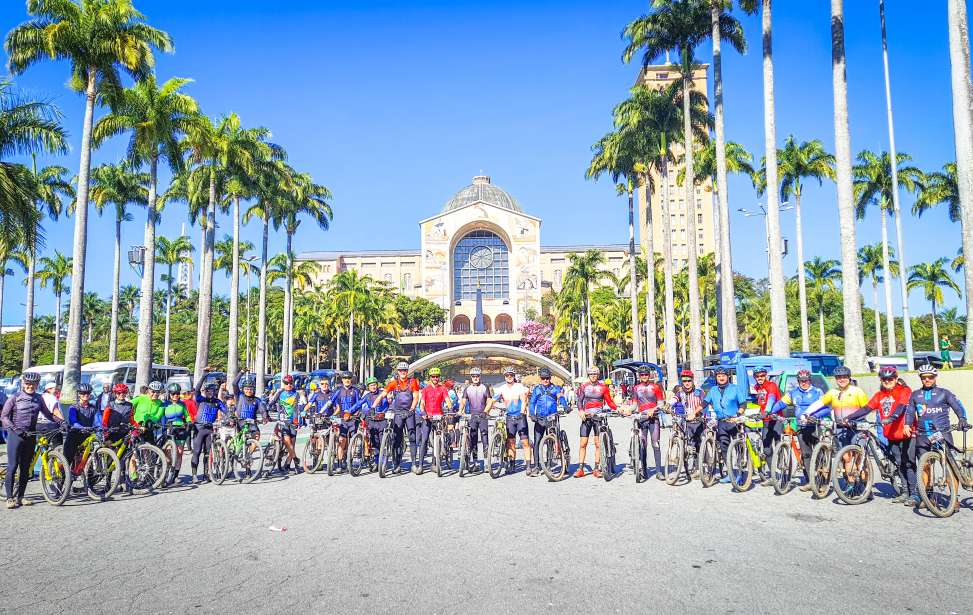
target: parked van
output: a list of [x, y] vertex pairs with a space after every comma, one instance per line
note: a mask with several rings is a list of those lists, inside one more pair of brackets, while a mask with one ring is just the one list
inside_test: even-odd
[[[118, 361], [114, 362], [94, 362], [81, 366], [81, 381], [90, 384], [95, 392], [99, 392], [105, 383], [112, 385], [119, 383], [124, 383], [132, 389], [135, 384], [137, 366], [135, 361]], [[157, 364], [153, 364], [149, 381], [158, 381], [164, 384], [177, 383], [185, 390], [192, 389], [192, 378], [188, 368]], [[138, 394], [137, 390], [132, 393]]]

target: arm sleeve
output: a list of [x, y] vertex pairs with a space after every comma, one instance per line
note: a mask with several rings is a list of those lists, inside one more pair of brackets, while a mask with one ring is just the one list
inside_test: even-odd
[[528, 406], [528, 415], [532, 416], [536, 414], [536, 404], [539, 397], [538, 393], [540, 388], [536, 387], [531, 391]]
[[868, 416], [873, 410], [867, 405], [860, 408], [846, 417], [846, 420], [851, 421], [855, 421], [860, 420]]
[[7, 399], [3, 405], [2, 411], [0, 411], [0, 423], [4, 429], [11, 431], [13, 430], [12, 421], [12, 413], [14, 404], [15, 396], [12, 396]]
[[603, 397], [607, 405], [613, 410], [618, 410], [614, 400], [611, 395], [610, 389], [606, 385], [602, 385], [604, 394]]
[[104, 430], [108, 427], [110, 412], [110, 408], [106, 407], [102, 415], [101, 425]]
[[234, 393], [239, 393], [239, 384], [242, 379], [244, 372], [240, 372], [234, 379], [232, 385]]
[[70, 405], [68, 412], [68, 424], [72, 427], [82, 427], [78, 421], [77, 412], [77, 407], [74, 405]]
[[789, 394], [784, 394], [781, 399], [776, 402], [772, 407], [771, 412], [776, 413], [782, 411], [787, 407], [794, 404], [793, 403]]
[[817, 416], [819, 411], [826, 406], [831, 403], [831, 394], [829, 392], [824, 394], [821, 398], [811, 403], [805, 413], [807, 415], [812, 417]]
[[965, 421], [967, 417], [964, 407], [957, 397], [951, 392], [947, 392], [946, 399], [947, 404], [951, 407], [958, 418]]

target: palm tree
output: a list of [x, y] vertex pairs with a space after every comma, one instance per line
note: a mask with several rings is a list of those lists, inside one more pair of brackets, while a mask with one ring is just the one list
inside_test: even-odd
[[928, 210], [940, 204], [947, 203], [949, 220], [955, 223], [961, 221], [962, 217], [956, 162], [944, 164], [941, 172], [933, 172], [926, 174], [917, 198], [913, 206], [912, 212], [920, 217]]
[[156, 240], [156, 258], [159, 263], [167, 267], [167, 283], [165, 309], [165, 330], [163, 360], [163, 364], [169, 364], [170, 332], [170, 321], [173, 285], [173, 268], [178, 265], [192, 263], [191, 254], [194, 248], [188, 237], [180, 236], [172, 240], [160, 235]]
[[148, 163], [149, 179], [146, 226], [144, 236], [145, 260], [140, 299], [139, 322], [136, 360], [137, 364], [136, 388], [149, 383], [152, 360], [152, 334], [153, 330], [152, 305], [155, 271], [156, 226], [160, 211], [158, 200], [158, 173], [160, 161], [166, 161], [173, 173], [181, 172], [184, 166], [179, 137], [193, 129], [198, 122], [198, 107], [193, 99], [180, 91], [190, 80], [174, 77], [159, 86], [154, 75], [150, 74], [130, 89], [112, 89], [108, 96], [111, 112], [99, 120], [93, 130], [93, 141], [96, 146], [112, 136], [131, 131], [128, 149], [129, 161], [134, 168]]
[[130, 0], [66, 0], [52, 1], [30, 0], [27, 5], [28, 13], [34, 18], [10, 30], [5, 41], [9, 69], [17, 75], [41, 60], [67, 60], [71, 65], [69, 85], [73, 90], [85, 93], [85, 109], [81, 137], [77, 203], [73, 245], [73, 263], [69, 326], [65, 361], [66, 365], [62, 393], [65, 400], [73, 400], [80, 375], [82, 326], [81, 320], [86, 258], [89, 179], [94, 110], [99, 91], [105, 87], [120, 88], [120, 68], [137, 80], [149, 74], [154, 62], [152, 48], [165, 52], [171, 51], [173, 46], [169, 35], [146, 24], [143, 15], [136, 10]]
[[838, 260], [829, 259], [825, 260], [815, 256], [811, 261], [805, 262], [805, 269], [808, 279], [812, 296], [816, 298], [816, 302], [818, 309], [819, 333], [820, 352], [825, 354], [826, 350], [825, 342], [824, 309], [826, 291], [836, 291], [836, 281], [841, 280], [843, 284], [847, 281], [847, 277], [842, 277]]
[[[845, 58], [843, 0], [831, 0], [832, 64], [834, 99], [835, 156], [841, 254], [845, 363], [855, 372], [867, 371], [857, 259], [856, 229], [854, 223], [854, 198], [850, 135], [848, 121], [848, 103]], [[763, 0], [768, 6], [770, 0]]]
[[[973, 254], [973, 113], [973, 93], [971, 87], [970, 45], [968, 27], [966, 0], [948, 0], [947, 6], [952, 94], [953, 121], [955, 140], [958, 193], [960, 197], [962, 225], [962, 245], [964, 254]], [[973, 314], [973, 267], [964, 268], [964, 281], [966, 313]], [[967, 318], [965, 335], [967, 346], [973, 345], [973, 318]], [[964, 364], [973, 365], [972, 353], [964, 353]]]
[[[6, 277], [14, 275], [13, 269], [7, 267], [8, 262], [12, 262], [18, 265], [26, 273], [28, 269], [28, 262], [30, 259], [28, 252], [16, 244], [16, 237], [11, 238], [6, 236], [8, 232], [3, 232], [0, 236], [0, 323], [2, 323], [3, 303], [3, 296]], [[2, 335], [0, 335], [0, 344], [2, 344]]]
[[[878, 205], [881, 218], [881, 243], [883, 256], [884, 270], [889, 271], [890, 248], [888, 244], [887, 215], [894, 212], [894, 198], [900, 186], [913, 193], [921, 188], [924, 174], [915, 166], [901, 166], [912, 158], [906, 154], [899, 152], [896, 167], [898, 181], [894, 183], [891, 160], [888, 153], [883, 153], [880, 157], [866, 150], [858, 154], [859, 164], [854, 166], [855, 215], [860, 220], [864, 219], [870, 203]], [[889, 354], [896, 353], [896, 347], [891, 287], [888, 280], [889, 276], [885, 276], [884, 285], [885, 296]], [[908, 328], [908, 323], [904, 317], [904, 326]]]
[[[883, 354], [882, 346], [881, 319], [879, 315], [879, 307], [878, 284], [883, 281], [885, 269], [885, 252], [881, 243], [861, 247], [858, 252], [858, 258], [860, 282], [868, 279], [872, 282], [874, 300], [876, 350], [876, 357]], [[890, 247], [888, 250], [889, 258], [888, 262], [890, 275], [899, 276], [899, 263], [894, 258], [894, 252]]]
[[56, 300], [55, 325], [54, 330], [55, 338], [53, 363], [57, 364], [59, 360], [60, 329], [63, 293], [67, 290], [67, 282], [72, 274], [72, 259], [64, 256], [60, 251], [55, 251], [53, 257], [44, 257], [39, 260], [41, 267], [37, 272], [37, 277], [42, 288], [46, 288], [50, 284]]
[[689, 296], [689, 344], [692, 369], [703, 370], [698, 289], [698, 258], [695, 205], [694, 140], [706, 141], [708, 134], [697, 130], [692, 117], [692, 95], [694, 73], [696, 69], [695, 49], [718, 28], [720, 37], [728, 41], [741, 52], [745, 49], [745, 39], [739, 22], [729, 14], [721, 14], [717, 24], [713, 26], [708, 4], [690, 0], [668, 0], [657, 2], [653, 13], [638, 19], [627, 26], [622, 34], [628, 40], [622, 59], [627, 62], [640, 51], [644, 68], [670, 50], [679, 51], [682, 92], [683, 147], [686, 173], [685, 199], [687, 227], [687, 257]]
[[103, 164], [93, 169], [91, 175], [90, 197], [100, 216], [108, 206], [114, 207], [115, 241], [113, 267], [113, 284], [108, 356], [109, 361], [117, 361], [120, 274], [121, 260], [121, 231], [123, 223], [131, 221], [134, 217], [126, 210], [129, 204], [148, 206], [148, 186], [150, 178], [148, 173], [132, 171], [127, 163], [123, 162], [118, 164]]
[[354, 270], [348, 270], [335, 275], [330, 282], [330, 288], [335, 301], [343, 311], [348, 321], [348, 338], [347, 371], [354, 371], [354, 347], [356, 316], [363, 310], [368, 296], [376, 282], [368, 275], [360, 275]]
[[86, 343], [90, 343], [93, 341], [95, 324], [99, 317], [103, 313], [104, 303], [95, 292], [88, 292], [84, 294], [82, 317], [83, 326], [87, 329], [87, 336]]
[[959, 287], [951, 277], [946, 267], [947, 257], [941, 257], [930, 263], [918, 263], [910, 268], [908, 276], [908, 286], [910, 290], [918, 288], [922, 290], [926, 299], [931, 303], [932, 337], [934, 351], [939, 348], [939, 342], [938, 327], [936, 317], [936, 304], [942, 305], [944, 299], [942, 289], [947, 288], [956, 292], [957, 296], [962, 295]]
[[834, 157], [825, 151], [820, 139], [798, 144], [792, 134], [785, 141], [784, 148], [778, 151], [779, 168], [781, 185], [781, 198], [785, 199], [792, 195], [794, 199], [796, 247], [798, 266], [798, 284], [800, 311], [802, 352], [808, 352], [810, 347], [807, 305], [806, 276], [805, 277], [801, 207], [801, 200], [803, 189], [803, 182], [805, 178], [817, 179], [820, 185], [825, 178], [834, 179]]

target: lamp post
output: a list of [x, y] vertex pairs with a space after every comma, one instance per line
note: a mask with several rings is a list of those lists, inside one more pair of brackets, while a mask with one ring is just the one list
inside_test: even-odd
[[[742, 213], [746, 217], [762, 217], [764, 220], [768, 271], [770, 267], [770, 238], [769, 227], [767, 221], [767, 211], [764, 204], [758, 202], [757, 207], [758, 211], [753, 211], [741, 208], [738, 208], [738, 212]], [[793, 209], [788, 200], [779, 205], [779, 211], [787, 211]], [[778, 247], [785, 256], [787, 253], [787, 243], [785, 238], [782, 245]], [[769, 277], [768, 279], [768, 289], [770, 286]]]
[[128, 263], [140, 278], [144, 275], [145, 255], [146, 250], [145, 246], [136, 245], [130, 247], [127, 254], [128, 258]]

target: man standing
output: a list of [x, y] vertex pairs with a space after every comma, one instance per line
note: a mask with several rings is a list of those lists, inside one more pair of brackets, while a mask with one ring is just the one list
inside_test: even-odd
[[552, 416], [557, 414], [559, 406], [566, 411], [567, 405], [561, 387], [551, 382], [552, 372], [546, 367], [539, 370], [538, 375], [541, 382], [532, 389], [529, 404], [529, 414], [534, 422], [534, 437], [535, 465], [527, 471], [529, 476], [536, 476], [540, 474], [540, 445]]
[[413, 471], [418, 474], [422, 474], [430, 434], [432, 430], [432, 421], [443, 421], [443, 409], [444, 405], [451, 410], [453, 406], [447, 387], [441, 383], [441, 369], [432, 367], [429, 371], [430, 382], [420, 390], [420, 395], [422, 404], [420, 410], [421, 422], [418, 426], [419, 435], [419, 452], [418, 461], [413, 467]]
[[495, 390], [493, 400], [505, 408], [506, 414], [508, 461], [506, 472], [511, 475], [515, 470], [516, 450], [516, 438], [520, 438], [525, 459], [525, 466], [528, 470], [531, 466], [532, 458], [526, 417], [524, 411], [527, 405], [528, 391], [522, 383], [516, 382], [516, 375], [513, 367], [507, 367], [504, 372], [504, 383]]
[[[716, 434], [724, 461], [728, 458], [727, 455], [729, 444], [736, 430], [736, 425], [729, 420], [740, 414], [743, 406], [748, 400], [748, 392], [737, 385], [730, 383], [728, 370], [723, 367], [717, 367], [714, 372], [716, 384], [709, 390], [703, 403], [711, 409], [711, 420], [716, 420]], [[727, 475], [721, 479], [721, 483], [729, 483], [728, 468]]]
[[[618, 409], [610, 393], [609, 388], [599, 379], [600, 373], [596, 366], [592, 366], [587, 369], [588, 382], [582, 384], [577, 393], [577, 404], [582, 420], [580, 428], [579, 455], [579, 466], [573, 477], [578, 478], [584, 477], [585, 458], [590, 433], [595, 427], [591, 416], [602, 412], [605, 405], [614, 410]], [[595, 438], [595, 464], [596, 468], [592, 473], [597, 479], [603, 475], [597, 468], [601, 454], [599, 440]]]
[[[417, 461], [417, 447], [415, 410], [419, 402], [419, 384], [417, 379], [408, 377], [409, 365], [405, 362], [399, 362], [396, 367], [396, 376], [385, 388], [383, 397], [392, 394], [390, 405], [393, 415], [393, 458], [395, 467], [393, 473], [401, 473], [401, 466], [404, 454], [404, 442], [405, 432], [408, 431], [411, 457], [414, 466]], [[382, 400], [378, 397], [373, 403], [372, 408], [377, 409]]]
[[460, 400], [460, 413], [469, 412], [469, 424], [470, 442], [468, 443], [472, 461], [477, 459], [477, 440], [482, 443], [484, 464], [489, 455], [489, 411], [493, 401], [491, 388], [481, 381], [481, 371], [479, 367], [473, 367], [470, 371], [470, 378], [469, 383], [463, 390]]
[[655, 371], [644, 365], [638, 368], [638, 382], [630, 388], [633, 401], [637, 404], [637, 411], [640, 415], [639, 421], [640, 437], [642, 444], [641, 453], [642, 457], [641, 461], [645, 477], [648, 478], [648, 472], [646, 455], [650, 432], [656, 469], [656, 477], [660, 480], [664, 479], [661, 464], [660, 435], [660, 422], [658, 412], [658, 406], [664, 399], [665, 395], [660, 385], [652, 380], [652, 375]]
[[[696, 451], [699, 449], [703, 432], [705, 425], [703, 421], [703, 411], [705, 404], [704, 394], [701, 389], [696, 386], [694, 380], [694, 373], [687, 369], [680, 372], [680, 385], [674, 390], [669, 402], [675, 414], [681, 417], [685, 435]], [[696, 468], [697, 464], [687, 453], [685, 461], [687, 468]], [[697, 474], [696, 470], [691, 470], [692, 474]]]

